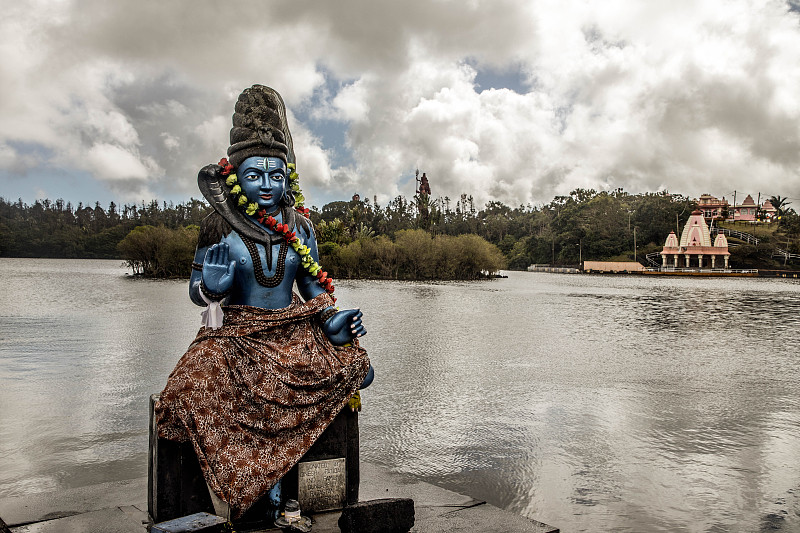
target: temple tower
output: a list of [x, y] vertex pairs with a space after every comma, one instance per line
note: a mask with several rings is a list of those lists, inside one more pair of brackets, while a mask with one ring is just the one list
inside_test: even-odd
[[709, 229], [705, 221], [702, 210], [694, 210], [685, 224], [679, 242], [674, 232], [670, 232], [661, 253], [662, 259], [662, 268], [696, 267], [701, 268], [719, 268], [719, 259], [723, 260], [725, 269], [729, 269], [729, 256], [727, 238], [720, 232], [712, 243]]

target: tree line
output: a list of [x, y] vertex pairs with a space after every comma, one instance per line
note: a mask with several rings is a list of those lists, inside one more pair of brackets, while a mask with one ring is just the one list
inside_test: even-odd
[[[399, 195], [385, 206], [355, 197], [350, 201], [336, 201], [311, 210], [310, 216], [315, 225], [322, 264], [333, 276], [402, 279], [468, 279], [503, 268], [524, 269], [531, 264], [576, 265], [581, 260], [642, 260], [645, 254], [660, 250], [670, 230], [679, 234], [697, 204], [685, 195], [664, 193], [630, 194], [621, 189], [606, 191], [576, 189], [568, 195], [558, 196], [546, 204], [511, 207], [494, 200], [479, 208], [468, 194], [454, 201], [447, 197], [433, 199], [422, 193], [410, 199]], [[197, 227], [211, 209], [204, 201], [193, 199], [179, 205], [155, 202], [103, 207], [44, 200], [31, 205], [0, 199], [0, 257], [125, 258], [136, 273], [165, 277], [188, 275], [196, 243]], [[768, 262], [769, 248], [779, 245], [793, 253], [799, 253], [800, 217], [784, 200], [777, 229], [755, 251], [745, 246], [732, 249], [734, 265], [737, 253], [749, 265]]]
[[[476, 208], [473, 198], [464, 194], [456, 202], [447, 197], [434, 199], [418, 194], [411, 201], [399, 195], [383, 208], [374, 201], [357, 199], [330, 203], [311, 212], [320, 241], [338, 245], [321, 247], [326, 253], [335, 255], [353, 242], [375, 235], [393, 235], [402, 230], [423, 229], [433, 236], [477, 235], [501, 250], [508, 269], [522, 270], [533, 264], [547, 264], [559, 266], [578, 266], [580, 260], [643, 261], [646, 254], [661, 250], [669, 233], [673, 230], [679, 237], [688, 218], [697, 207], [696, 201], [684, 195], [665, 192], [630, 194], [621, 189], [610, 191], [577, 188], [568, 195], [557, 196], [547, 204], [510, 206], [494, 201]], [[780, 197], [772, 197], [773, 206], [781, 205], [780, 220], [769, 225], [758, 251], [732, 241], [733, 262], [740, 258], [750, 267], [777, 268], [780, 261], [770, 261], [771, 252], [779, 245], [793, 253], [800, 253], [800, 216]], [[748, 226], [740, 223], [737, 229], [748, 232]]]
[[80, 203], [76, 206], [61, 199], [36, 201], [29, 205], [20, 200], [12, 202], [0, 197], [0, 257], [88, 258], [105, 259], [117, 259], [123, 257], [117, 246], [134, 228], [145, 225], [175, 229], [193, 225], [199, 225], [210, 209], [204, 201], [193, 199], [180, 204], [152, 201], [148, 203], [118, 205], [112, 201], [105, 210], [98, 202], [91, 206]]

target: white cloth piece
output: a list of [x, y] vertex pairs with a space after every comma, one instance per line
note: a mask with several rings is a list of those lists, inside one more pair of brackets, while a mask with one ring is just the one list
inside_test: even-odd
[[221, 308], [221, 301], [210, 300], [201, 289], [200, 294], [201, 298], [206, 302], [207, 306], [201, 313], [201, 325], [205, 327], [209, 327], [212, 329], [219, 329], [223, 324], [224, 314]]

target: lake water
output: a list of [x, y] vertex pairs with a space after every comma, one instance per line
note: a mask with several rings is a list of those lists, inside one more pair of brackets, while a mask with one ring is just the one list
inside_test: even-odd
[[[363, 339], [377, 372], [376, 382], [363, 393], [362, 458], [571, 531], [800, 531], [800, 283], [796, 280], [732, 278], [608, 277], [510, 272], [509, 278], [480, 282], [427, 283], [343, 281], [336, 284], [339, 304], [363, 309], [369, 334]], [[200, 309], [189, 302], [186, 282], [132, 280], [117, 261], [0, 259], [0, 472], [0, 498], [145, 476], [147, 445], [147, 398], [162, 389], [167, 376], [198, 330]]]

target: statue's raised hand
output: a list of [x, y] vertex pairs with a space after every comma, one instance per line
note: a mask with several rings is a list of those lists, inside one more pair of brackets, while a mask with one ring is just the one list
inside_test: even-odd
[[235, 265], [235, 261], [229, 261], [229, 245], [226, 243], [221, 243], [210, 246], [206, 253], [203, 265], [202, 276], [202, 281], [206, 290], [212, 293], [219, 294], [226, 293], [231, 287], [233, 283]]
[[333, 344], [338, 345], [343, 345], [351, 341], [355, 338], [366, 334], [366, 330], [362, 323], [362, 312], [358, 309], [351, 309], [338, 312], [323, 323], [322, 328], [324, 333]]

